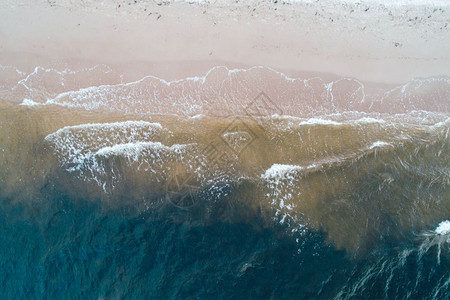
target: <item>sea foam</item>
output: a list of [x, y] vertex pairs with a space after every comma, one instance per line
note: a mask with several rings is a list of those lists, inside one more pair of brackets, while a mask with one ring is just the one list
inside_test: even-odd
[[46, 136], [45, 140], [53, 145], [58, 157], [60, 164], [70, 172], [92, 167], [94, 155], [103, 148], [103, 154], [110, 153], [114, 150], [123, 149], [125, 144], [153, 141], [156, 137], [160, 135], [163, 129], [160, 123], [152, 123], [144, 121], [122, 121], [124, 122], [104, 123], [93, 123], [68, 126], [62, 128], [53, 133]]
[[450, 233], [450, 221], [446, 220], [439, 223], [439, 224], [435, 230], [435, 233], [439, 235], [445, 235]]
[[388, 143], [383, 141], [377, 141], [373, 143], [369, 148], [370, 149], [380, 148], [390, 146], [392, 145]]
[[107, 157], [115, 155], [120, 155], [125, 156], [130, 158], [134, 158], [134, 160], [138, 160], [139, 155], [146, 150], [156, 150], [171, 151], [175, 151], [183, 149], [186, 145], [175, 144], [169, 147], [159, 142], [138, 142], [134, 143], [119, 144], [111, 146], [104, 147], [99, 150], [95, 153], [96, 156], [100, 156]]
[[304, 169], [303, 167], [295, 165], [278, 164], [274, 164], [268, 169], [265, 172], [262, 176], [263, 179], [278, 180], [280, 180], [284, 178], [288, 175], [293, 172], [299, 171]]
[[299, 123], [300, 126], [307, 125], [329, 125], [338, 126], [344, 124], [342, 123], [330, 120], [317, 118], [312, 118], [307, 120], [306, 120]]

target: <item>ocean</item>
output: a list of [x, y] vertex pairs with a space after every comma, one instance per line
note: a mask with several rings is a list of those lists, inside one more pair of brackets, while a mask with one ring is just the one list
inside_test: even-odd
[[446, 77], [418, 78], [401, 85], [369, 84], [350, 78], [292, 78], [271, 68], [230, 69], [218, 66], [202, 76], [169, 81], [150, 75], [133, 82], [119, 82], [109, 67], [101, 65], [87, 69], [60, 70], [37, 67], [31, 74], [6, 65], [1, 68], [0, 107], [0, 287], [2, 298], [53, 299], [71, 298], [108, 299], [311, 299], [447, 299], [450, 292], [450, 79]]

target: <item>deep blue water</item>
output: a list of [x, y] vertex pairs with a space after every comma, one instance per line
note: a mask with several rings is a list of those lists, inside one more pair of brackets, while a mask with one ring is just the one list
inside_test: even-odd
[[[35, 199], [17, 201], [18, 195], [1, 198], [0, 206], [0, 288], [3, 299], [100, 299], [298, 299], [338, 297], [356, 299], [384, 299], [427, 298], [446, 299], [448, 295], [449, 265], [447, 255], [441, 255], [439, 264], [436, 260], [436, 246], [420, 258], [413, 244], [386, 243], [363, 257], [351, 258], [343, 251], [338, 251], [327, 244], [323, 233], [308, 232], [299, 243], [285, 234], [286, 230], [282, 225], [269, 226], [258, 212], [242, 215], [238, 211], [246, 211], [245, 207], [214, 207], [209, 218], [201, 217], [192, 211], [166, 207], [156, 212], [135, 212], [125, 207], [107, 208], [95, 199], [75, 199], [45, 187]], [[402, 263], [398, 254], [410, 251]], [[228, 221], [219, 221], [226, 216]]]

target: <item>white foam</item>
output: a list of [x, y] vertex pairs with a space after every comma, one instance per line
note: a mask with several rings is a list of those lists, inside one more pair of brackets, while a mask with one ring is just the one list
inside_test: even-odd
[[370, 149], [385, 147], [390, 146], [392, 145], [388, 143], [383, 141], [377, 141], [373, 143], [369, 148]]
[[[298, 215], [292, 213], [296, 206], [295, 199], [300, 193], [297, 187], [294, 175], [305, 168], [297, 165], [279, 164], [274, 164], [261, 175], [261, 178], [265, 180], [269, 190], [266, 197], [274, 211], [274, 220], [289, 227], [293, 225], [297, 226], [300, 221], [297, 216]], [[291, 232], [297, 232], [296, 228]], [[302, 224], [301, 227], [305, 227]]]
[[110, 123], [88, 123], [77, 125], [64, 127], [53, 133], [47, 136], [45, 139], [48, 140], [57, 135], [74, 130], [103, 130], [107, 129], [111, 130], [118, 129], [124, 129], [132, 127], [142, 128], [147, 126], [159, 129], [162, 129], [162, 125], [156, 122], [152, 123], [145, 121], [137, 120], [139, 121], [126, 121]]
[[121, 144], [145, 142], [152, 140], [161, 133], [162, 127], [160, 123], [152, 123], [144, 121], [122, 121], [124, 122], [106, 123], [90, 123], [64, 127], [51, 134], [46, 136], [45, 140], [51, 143], [54, 147], [61, 165], [69, 172], [80, 171], [83, 169], [93, 169], [97, 166], [94, 157], [96, 152], [103, 148]]
[[434, 231], [426, 231], [421, 234], [424, 238], [424, 239], [419, 248], [419, 255], [422, 256], [428, 252], [431, 249], [435, 247], [437, 248], [437, 261], [440, 265], [440, 258], [443, 247], [445, 247], [444, 249], [448, 250], [448, 246], [450, 243], [450, 220], [445, 220], [438, 224], [438, 225]]
[[46, 104], [36, 102], [30, 99], [24, 98], [21, 104], [19, 105], [26, 106], [37, 106], [44, 105]]
[[164, 150], [168, 151], [175, 150], [179, 150], [185, 147], [186, 145], [177, 144], [170, 146], [166, 146], [159, 142], [138, 142], [134, 143], [119, 144], [105, 147], [98, 150], [96, 153], [97, 156], [102, 156], [107, 157], [113, 155], [123, 155], [129, 157], [138, 157], [140, 153], [144, 151], [149, 149], [158, 150]]
[[344, 124], [334, 121], [325, 119], [317, 118], [310, 118], [309, 120], [303, 121], [299, 123], [300, 126], [307, 125], [329, 125], [338, 126]]
[[439, 235], [445, 235], [450, 233], [450, 222], [449, 220], [445, 220], [440, 223], [439, 224], [435, 230], [435, 233]]
[[299, 171], [304, 169], [303, 167], [296, 165], [277, 164], [273, 164], [270, 168], [265, 171], [265, 172], [262, 176], [263, 179], [281, 179], [285, 178], [286, 175], [293, 172]]
[[381, 119], [377, 119], [369, 117], [365, 117], [358, 119], [354, 122], [359, 123], [367, 124], [374, 123], [378, 123], [383, 124], [381, 123], [386, 123], [385, 121]]
[[[52, 145], [61, 167], [70, 174], [84, 181], [97, 183], [105, 193], [111, 193], [123, 179], [124, 174], [121, 167], [116, 166], [121, 165], [131, 172], [144, 172], [150, 181], [154, 183], [166, 182], [168, 169], [173, 161], [183, 165], [194, 172], [198, 166], [193, 162], [196, 148], [189, 146], [194, 144], [175, 144], [170, 146], [164, 145], [161, 141], [166, 135], [170, 135], [171, 131], [163, 130], [161, 124], [142, 121], [122, 121], [124, 122], [83, 124], [64, 127], [44, 138]], [[197, 177], [202, 176], [197, 173]]]

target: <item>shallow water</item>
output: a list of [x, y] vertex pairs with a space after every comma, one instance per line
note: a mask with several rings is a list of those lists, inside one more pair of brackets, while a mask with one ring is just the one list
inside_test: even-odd
[[450, 82], [446, 77], [418, 79], [400, 86], [382, 86], [345, 78], [327, 82], [320, 78], [294, 79], [268, 68], [232, 70], [217, 66], [204, 76], [170, 82], [151, 76], [133, 83], [117, 83], [108, 67], [99, 66], [79, 71], [36, 68], [30, 75], [11, 67], [3, 67], [2, 101], [0, 105], [0, 231], [0, 281], [2, 293], [7, 297], [57, 298], [76, 295], [80, 297], [223, 298], [400, 298], [410, 297], [445, 298], [449, 291], [449, 220], [450, 204], [449, 134]]

